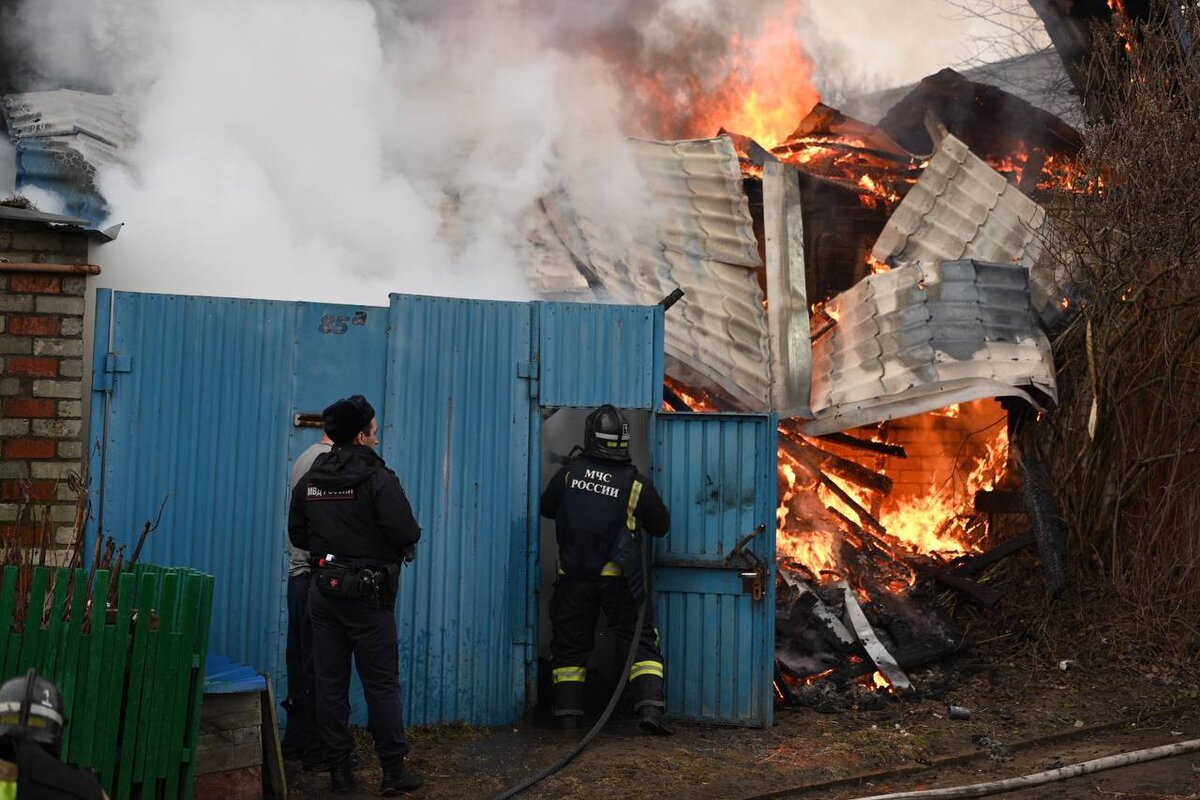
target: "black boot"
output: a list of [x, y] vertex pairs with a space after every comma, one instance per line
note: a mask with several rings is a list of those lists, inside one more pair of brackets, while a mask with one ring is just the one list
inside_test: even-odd
[[662, 709], [652, 705], [644, 705], [637, 712], [639, 730], [647, 735], [666, 736], [673, 735], [673, 731], [665, 722]]
[[577, 715], [562, 715], [554, 717], [556, 728], [560, 730], [570, 730], [579, 729], [582, 717]]
[[423, 785], [423, 776], [405, 769], [404, 758], [383, 766], [383, 775], [381, 785], [381, 795], [386, 796], [396, 796], [400, 794], [415, 791]]
[[335, 795], [346, 795], [352, 792], [356, 783], [349, 757], [344, 757], [330, 764], [331, 782], [331, 793]]

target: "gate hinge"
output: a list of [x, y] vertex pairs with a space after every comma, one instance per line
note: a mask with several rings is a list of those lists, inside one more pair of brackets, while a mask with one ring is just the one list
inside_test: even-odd
[[530, 397], [538, 397], [539, 385], [539, 363], [536, 361], [521, 361], [517, 363], [517, 378], [529, 380], [529, 387]]
[[113, 388], [113, 375], [117, 373], [129, 373], [131, 369], [131, 356], [127, 354], [107, 353], [105, 357], [103, 371], [94, 375], [93, 390], [111, 392]]

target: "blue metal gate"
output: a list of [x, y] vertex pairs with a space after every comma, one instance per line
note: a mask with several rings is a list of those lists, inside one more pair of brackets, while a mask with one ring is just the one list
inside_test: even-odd
[[320, 430], [294, 425], [296, 414], [319, 412], [334, 395], [358, 391], [382, 399], [387, 309], [252, 300], [97, 291], [90, 439], [101, 448], [100, 459], [93, 459], [92, 490], [97, 498], [88, 538], [93, 541], [98, 526], [119, 542], [134, 543], [145, 522], [163, 508], [160, 527], [148, 536], [141, 560], [194, 568], [217, 576], [209, 649], [273, 674], [281, 697], [287, 693], [284, 653], [286, 625], [286, 514], [288, 473], [293, 459], [320, 436]]
[[672, 514], [671, 532], [658, 548], [654, 578], [658, 621], [666, 663], [667, 710], [673, 717], [743, 725], [770, 726], [773, 716], [774, 614], [774, 570], [776, 487], [776, 421], [773, 415], [704, 414], [665, 414], [657, 416], [654, 479]]
[[[661, 400], [662, 308], [501, 302], [392, 295], [389, 309], [99, 291], [90, 436], [102, 449], [91, 483], [99, 495], [92, 524], [129, 543], [169, 495], [159, 529], [150, 534], [142, 559], [195, 568], [218, 576], [210, 648], [273, 674], [285, 693], [286, 487], [291, 462], [321, 434], [297, 415], [316, 415], [331, 399], [358, 391], [369, 396], [381, 413], [381, 452], [405, 485], [424, 532], [415, 563], [402, 570], [398, 614], [407, 722], [421, 724], [461, 720], [474, 724], [512, 724], [525, 710], [536, 659], [539, 459], [540, 406], [581, 407], [607, 403], [652, 411]], [[774, 422], [765, 416], [649, 415], [655, 475], [675, 518], [656, 570], [660, 626], [667, 655], [668, 711], [683, 718], [766, 725], [771, 719], [771, 654], [773, 650]], [[766, 567], [761, 601], [744, 592], [746, 564], [725, 565], [725, 556], [747, 531], [766, 525], [747, 547]], [[355, 691], [354, 721], [366, 720], [360, 698]]]

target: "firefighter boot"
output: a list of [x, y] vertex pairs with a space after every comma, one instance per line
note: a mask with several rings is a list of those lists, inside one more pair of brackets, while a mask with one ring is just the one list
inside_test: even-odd
[[673, 735], [673, 731], [665, 722], [662, 709], [653, 705], [644, 705], [637, 711], [638, 727], [641, 732], [648, 735], [665, 736]]
[[381, 795], [390, 797], [417, 790], [423, 785], [423, 777], [417, 773], [406, 771], [403, 757], [399, 760], [383, 766], [383, 775], [381, 785]]
[[331, 783], [331, 793], [335, 795], [349, 795], [353, 790], [356, 783], [349, 756], [330, 763]]

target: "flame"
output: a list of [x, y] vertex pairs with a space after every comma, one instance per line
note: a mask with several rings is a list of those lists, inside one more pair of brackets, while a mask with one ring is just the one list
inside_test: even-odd
[[877, 671], [872, 674], [871, 679], [876, 688], [891, 690], [891, 685], [887, 678], [879, 671]]
[[[664, 377], [664, 383], [687, 405], [689, 410], [695, 412], [713, 412], [721, 410], [709, 393], [701, 389], [693, 389], [669, 377]], [[664, 402], [664, 411], [675, 411], [672, 407]]]
[[[847, 566], [841, 563], [842, 548], [849, 544], [883, 550], [896, 564], [878, 582], [894, 592], [903, 592], [914, 584], [917, 572], [907, 564], [913, 557], [934, 555], [952, 557], [979, 550], [972, 512], [975, 492], [993, 489], [1008, 467], [1008, 444], [1005, 417], [995, 401], [977, 401], [967, 404], [958, 404], [904, 421], [912, 442], [941, 441], [944, 453], [937, 455], [915, 455], [910, 461], [890, 460], [878, 470], [899, 482], [904, 468], [915, 462], [930, 470], [922, 490], [915, 492], [911, 481], [893, 490], [893, 495], [885, 497], [826, 472], [827, 484], [802, 485], [802, 472], [784, 449], [780, 450], [780, 476], [784, 489], [777, 515], [779, 551], [815, 574], [846, 575]], [[816, 525], [811, 519], [814, 507], [831, 510], [830, 518], [844, 517], [838, 525]], [[803, 505], [801, 494], [815, 495], [815, 505]], [[785, 428], [779, 432], [782, 437], [799, 436]], [[861, 586], [855, 586], [860, 595], [869, 600]]]
[[812, 82], [812, 65], [802, 46], [798, 33], [803, 13], [802, 0], [790, 0], [779, 15], [766, 19], [760, 35], [748, 41], [736, 35], [731, 37], [728, 57], [721, 66], [727, 77], [692, 110], [697, 135], [709, 135], [722, 128], [738, 132], [769, 148], [784, 140], [798, 122], [819, 101], [819, 95]]

